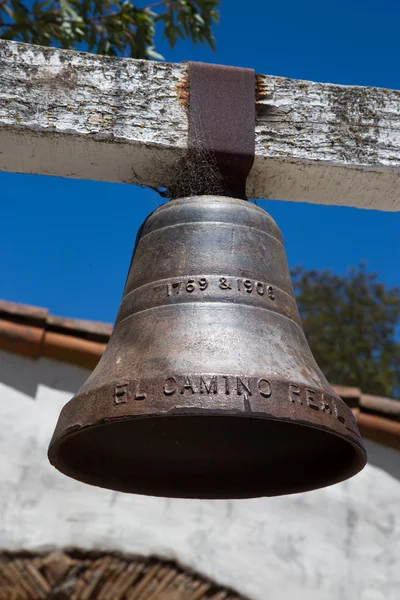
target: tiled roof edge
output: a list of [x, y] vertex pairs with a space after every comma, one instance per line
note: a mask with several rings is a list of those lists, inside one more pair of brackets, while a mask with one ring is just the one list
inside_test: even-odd
[[98, 362], [104, 350], [112, 331], [112, 325], [98, 322], [58, 317], [49, 314], [47, 309], [4, 301], [0, 301], [0, 349], [23, 355], [32, 358], [47, 357], [79, 365], [86, 368], [93, 369]]

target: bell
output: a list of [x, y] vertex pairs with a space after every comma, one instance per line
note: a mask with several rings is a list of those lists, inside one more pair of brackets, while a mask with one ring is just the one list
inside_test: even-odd
[[244, 498], [301, 492], [333, 484], [356, 474], [366, 464], [366, 456], [352, 411], [336, 394], [316, 364], [305, 337], [293, 292], [281, 234], [273, 219], [260, 208], [244, 200], [215, 196], [199, 196], [173, 200], [161, 206], [146, 219], [138, 235], [125, 289], [112, 336], [100, 362], [81, 389], [62, 410], [49, 449], [49, 461], [64, 474], [87, 483], [119, 491], [158, 496], [193, 498]]

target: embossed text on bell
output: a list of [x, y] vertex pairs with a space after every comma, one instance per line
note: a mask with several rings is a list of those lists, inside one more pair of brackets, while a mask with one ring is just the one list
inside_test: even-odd
[[114, 330], [102, 359], [83, 387], [62, 411], [49, 449], [49, 459], [59, 470], [83, 482], [121, 491], [173, 497], [238, 498], [284, 494], [309, 490], [339, 482], [362, 469], [367, 459], [352, 411], [337, 395], [317, 366], [304, 335], [293, 292], [281, 233], [272, 218], [258, 206], [239, 199], [204, 195], [173, 200], [154, 211], [140, 229]]

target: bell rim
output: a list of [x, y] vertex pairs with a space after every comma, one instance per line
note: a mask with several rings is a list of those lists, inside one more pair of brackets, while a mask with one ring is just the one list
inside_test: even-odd
[[[367, 453], [360, 436], [347, 436], [327, 426], [314, 424], [310, 422], [281, 417], [276, 417], [263, 414], [253, 414], [234, 413], [227, 411], [216, 412], [199, 411], [195, 412], [184, 412], [168, 414], [133, 415], [114, 419], [101, 423], [96, 423], [68, 431], [50, 442], [48, 453], [48, 458], [52, 466], [62, 473], [80, 482], [102, 488], [124, 493], [137, 494], [156, 497], [164, 497], [190, 499], [247, 499], [261, 497], [272, 497], [312, 491], [340, 483], [360, 473], [367, 464]], [[257, 492], [249, 494], [198, 494], [182, 493], [182, 488], [176, 493], [158, 493], [146, 492], [144, 488], [149, 486], [137, 487], [129, 485], [130, 489], [123, 489], [119, 487], [113, 487], [110, 481], [95, 475], [84, 476], [65, 461], [60, 458], [60, 452], [62, 445], [73, 439], [86, 434], [90, 431], [109, 429], [113, 426], [123, 423], [133, 424], [139, 422], [166, 421], [198, 418], [212, 420], [238, 420], [250, 422], [278, 423], [312, 431], [317, 431], [329, 437], [344, 443], [352, 449], [352, 459], [346, 467], [341, 469], [339, 476], [328, 477], [323, 483], [319, 482], [315, 485], [305, 485], [291, 491], [286, 488], [282, 492], [264, 493]]]

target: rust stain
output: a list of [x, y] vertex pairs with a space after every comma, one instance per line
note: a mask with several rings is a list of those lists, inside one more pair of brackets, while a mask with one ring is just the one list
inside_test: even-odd
[[256, 100], [256, 104], [261, 102], [267, 98], [269, 94], [268, 93], [268, 89], [266, 84], [265, 79], [262, 75], [256, 75], [255, 96]]
[[176, 90], [179, 103], [185, 110], [188, 110], [189, 106], [190, 85], [189, 80], [189, 73], [187, 68], [185, 74], [182, 79], [182, 80], [175, 85]]

